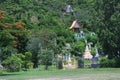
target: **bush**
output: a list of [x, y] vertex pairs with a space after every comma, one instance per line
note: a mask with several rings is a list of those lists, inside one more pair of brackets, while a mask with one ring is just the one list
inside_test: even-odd
[[103, 58], [100, 60], [100, 67], [104, 68], [115, 67], [115, 59], [111, 59]]
[[3, 74], [3, 70], [0, 70], [0, 75]]
[[34, 68], [33, 67], [33, 63], [29, 61], [24, 62], [27, 63], [23, 65], [26, 65], [26, 69]]
[[[76, 42], [77, 42], [71, 45], [71, 53], [72, 53], [78, 56], [79, 55], [80, 56], [80, 55], [83, 55], [85, 49], [85, 44], [83, 39], [80, 39], [79, 41]], [[81, 53], [79, 54], [79, 53]]]
[[28, 62], [29, 61], [32, 59], [32, 53], [30, 52], [25, 52], [25, 58]]
[[118, 68], [120, 68], [120, 58], [115, 58], [116, 64], [115, 62], [115, 67]]
[[33, 67], [33, 63], [31, 62], [32, 54], [31, 52], [25, 52], [24, 56], [22, 53], [16, 55], [22, 60], [22, 68], [26, 70], [32, 68]]
[[21, 66], [22, 60], [16, 56], [14, 55], [12, 55], [6, 59], [2, 62], [3, 65], [7, 71], [12, 72], [20, 71], [21, 70]]
[[53, 59], [52, 55], [52, 51], [48, 49], [44, 49], [44, 50], [39, 51], [38, 57], [41, 62], [41, 63], [45, 65], [45, 69], [47, 70], [49, 65], [53, 64], [52, 63], [52, 57]]

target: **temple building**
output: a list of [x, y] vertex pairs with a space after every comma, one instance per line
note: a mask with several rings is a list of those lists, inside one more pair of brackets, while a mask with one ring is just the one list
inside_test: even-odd
[[71, 6], [72, 5], [67, 5], [64, 9], [64, 13], [68, 13], [73, 12], [73, 10]]
[[81, 26], [80, 25], [78, 22], [78, 20], [74, 20], [71, 26], [70, 25], [70, 29], [74, 32], [79, 33], [80, 31]]
[[70, 27], [71, 30], [75, 33], [74, 36], [75, 39], [82, 38], [84, 38], [84, 34], [82, 28], [82, 27], [79, 23], [77, 19], [76, 20], [75, 19]]

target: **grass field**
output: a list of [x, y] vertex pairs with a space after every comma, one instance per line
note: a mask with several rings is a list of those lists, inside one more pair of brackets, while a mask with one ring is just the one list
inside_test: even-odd
[[120, 68], [99, 68], [95, 69], [73, 69], [69, 70], [71, 69], [61, 70], [54, 70], [52, 69], [44, 71], [46, 70], [33, 69], [35, 70], [24, 71], [11, 73], [5, 73], [1, 75], [0, 76], [0, 80], [120, 80]]

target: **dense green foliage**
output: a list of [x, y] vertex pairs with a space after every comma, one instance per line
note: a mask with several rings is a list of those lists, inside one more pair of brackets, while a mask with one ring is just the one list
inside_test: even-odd
[[81, 55], [85, 54], [84, 53], [85, 47], [85, 43], [83, 39], [82, 39], [78, 41], [77, 42], [72, 44], [71, 47], [72, 47], [71, 52], [72, 53], [73, 53], [78, 56]]
[[103, 58], [100, 60], [101, 67], [105, 68], [106, 67], [110, 68], [111, 67], [115, 67], [115, 59], [111, 59]]
[[7, 70], [8, 71], [13, 72], [22, 70], [26, 70], [32, 68], [33, 67], [33, 63], [31, 62], [32, 54], [30, 52], [26, 52], [23, 54], [21, 53], [17, 54], [13, 54], [5, 59], [2, 63], [2, 64]]
[[43, 50], [41, 50], [39, 51], [39, 55], [38, 55], [40, 63], [43, 63], [41, 64], [45, 65], [45, 70], [47, 70], [49, 65], [53, 64], [52, 63], [53, 56], [52, 55], [52, 51], [47, 49]]
[[2, 62], [4, 63], [2, 63], [7, 70], [8, 71], [12, 72], [19, 71], [21, 70], [21, 66], [22, 60], [16, 56], [14, 55], [12, 55], [10, 56], [6, 59]]
[[[120, 47], [119, 41], [120, 37], [119, 38], [120, 32], [119, 34], [120, 26], [119, 28], [120, 22], [119, 24], [120, 16], [120, 12], [119, 14], [120, 10], [120, 8], [119, 4], [120, 6], [120, 1], [118, 0], [113, 0], [109, 1], [105, 0], [100, 0], [97, 2], [96, 0], [96, 9], [95, 7], [97, 14], [95, 15], [98, 15], [95, 20], [98, 21], [97, 24], [99, 28], [97, 28], [99, 29], [95, 28], [100, 31], [98, 31], [98, 35], [100, 38], [100, 42], [102, 43], [104, 51], [106, 54], [109, 54], [109, 58], [112, 58], [113, 56], [116, 57], [119, 55], [120, 55], [119, 53]], [[99, 20], [96, 20], [97, 19]]]
[[24, 71], [25, 70], [29, 69], [33, 67], [33, 63], [31, 62], [32, 58], [32, 53], [30, 52], [26, 52], [23, 54], [21, 53], [17, 54], [17, 57], [21, 59], [22, 60], [21, 67]]
[[[69, 28], [73, 20], [78, 19], [79, 23], [83, 28], [84, 33], [85, 31], [85, 37], [88, 41], [93, 43], [92, 47], [93, 49], [96, 45], [98, 48], [99, 53], [100, 53], [104, 52], [106, 56], [107, 54], [109, 59], [113, 59], [115, 60], [115, 64], [118, 64], [120, 57], [120, 42], [119, 44], [120, 36], [119, 38], [120, 32], [119, 34], [120, 29], [119, 24], [120, 26], [120, 1], [118, 0], [109, 0], [111, 1], [105, 0], [0, 0], [0, 53], [0, 60], [3, 61], [9, 58], [12, 54], [16, 54], [17, 53], [24, 56], [27, 51], [32, 53], [31, 57], [33, 58], [31, 60], [34, 64], [34, 68], [38, 67], [38, 54], [41, 49], [47, 49], [51, 50], [56, 54], [58, 54], [61, 50], [65, 49], [65, 45], [66, 43], [70, 43], [72, 48], [71, 50], [72, 54], [77, 55], [79, 55], [79, 53], [84, 53], [85, 45], [85, 40], [77, 41], [73, 38], [73, 34], [74, 34]], [[73, 12], [68, 13], [64, 13], [66, 5], [71, 5], [73, 9]], [[95, 51], [96, 50], [92, 49], [93, 54], [94, 56]], [[25, 61], [27, 60], [22, 60]], [[31, 62], [30, 63], [32, 66]]]

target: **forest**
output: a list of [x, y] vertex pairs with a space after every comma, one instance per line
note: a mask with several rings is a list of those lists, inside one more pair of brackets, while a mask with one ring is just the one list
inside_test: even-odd
[[[68, 42], [71, 46], [70, 53], [71, 53], [77, 57], [79, 56], [83, 56], [85, 49], [86, 43], [83, 38], [82, 38], [78, 40], [74, 38], [74, 34], [75, 34], [70, 28], [71, 25], [74, 20], [77, 20], [82, 28], [82, 30], [85, 34], [84, 35], [87, 40], [87, 42], [92, 42], [91, 48], [92, 46], [92, 48], [91, 52], [94, 57], [95, 53], [94, 47], [97, 46], [99, 54], [99, 55], [103, 55], [108, 57], [102, 60], [104, 61], [100, 64], [104, 67], [120, 67], [120, 31], [120, 0], [0, 0], [0, 62], [7, 70], [12, 72], [17, 71], [21, 69], [37, 68], [39, 64], [43, 64], [46, 65], [46, 70], [48, 65], [51, 65], [51, 63], [53, 59], [56, 55], [61, 53], [65, 54], [69, 52], [65, 49]], [[65, 10], [67, 5], [70, 5], [72, 10], [70, 12], [66, 12]], [[92, 33], [96, 34], [93, 36], [91, 36], [91, 32]]]

